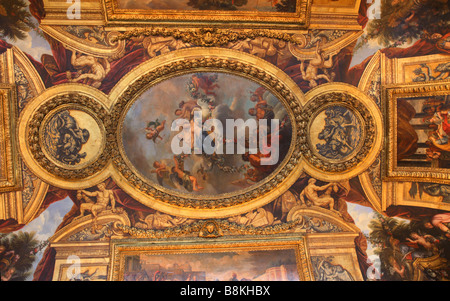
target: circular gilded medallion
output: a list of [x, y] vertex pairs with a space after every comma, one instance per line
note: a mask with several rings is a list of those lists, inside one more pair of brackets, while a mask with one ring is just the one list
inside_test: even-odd
[[71, 169], [80, 169], [96, 160], [100, 154], [105, 142], [100, 124], [86, 109], [67, 106], [63, 106], [48, 115], [44, 120], [41, 129], [41, 139], [42, 147], [47, 156], [54, 164]]
[[289, 152], [292, 138], [292, 127], [290, 118], [284, 105], [269, 89], [253, 81], [238, 75], [221, 72], [192, 72], [166, 79], [150, 87], [129, 105], [123, 120], [121, 136], [123, 151], [130, 167], [144, 181], [164, 192], [179, 195], [188, 195], [203, 198], [210, 196], [228, 195], [251, 190], [274, 174]]
[[358, 116], [350, 109], [345, 106], [339, 105], [332, 105], [325, 108], [316, 115], [312, 121], [309, 130], [309, 137], [312, 148], [316, 154], [331, 162], [341, 162], [347, 160], [355, 155], [361, 146], [363, 132], [362, 125]]

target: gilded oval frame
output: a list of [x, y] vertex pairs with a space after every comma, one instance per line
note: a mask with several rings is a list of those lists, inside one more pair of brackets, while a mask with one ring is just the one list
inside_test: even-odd
[[[296, 116], [293, 110], [300, 105], [295, 96], [279, 79], [268, 74], [261, 68], [241, 62], [224, 58], [193, 58], [169, 63], [148, 72], [131, 83], [121, 96], [117, 100], [112, 109], [113, 123], [118, 127], [113, 130], [116, 134], [116, 143], [114, 148], [113, 162], [118, 172], [136, 189], [155, 198], [159, 201], [180, 207], [185, 207], [199, 209], [214, 209], [235, 206], [254, 200], [276, 191], [278, 186], [282, 185], [284, 180], [294, 169], [297, 163], [301, 158], [301, 152], [296, 151], [297, 139], [297, 133], [302, 126], [301, 122], [296, 122]], [[210, 72], [225, 73], [248, 79], [266, 88], [282, 103], [291, 120], [292, 130], [291, 144], [288, 153], [282, 162], [270, 176], [247, 189], [241, 190], [236, 192], [217, 195], [194, 196], [190, 194], [172, 191], [154, 183], [150, 184], [148, 180], [144, 179], [127, 158], [122, 142], [123, 121], [127, 112], [139, 97], [146, 91], [157, 84], [171, 78], [197, 72]]]

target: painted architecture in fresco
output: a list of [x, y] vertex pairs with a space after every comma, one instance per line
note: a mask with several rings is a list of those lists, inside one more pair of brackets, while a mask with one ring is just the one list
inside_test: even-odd
[[450, 137], [449, 0], [390, 1], [386, 0], [304, 0], [154, 1], [104, 0], [83, 2], [78, 6], [58, 0], [0, 1], [0, 276], [2, 281], [442, 281], [450, 280]]
[[[154, 255], [141, 255], [137, 257], [126, 257], [126, 267], [124, 273], [124, 281], [131, 281], [237, 281], [265, 281], [269, 280], [276, 281], [298, 281], [299, 279], [295, 255], [295, 251], [292, 249], [284, 251], [253, 251], [241, 253], [237, 252], [198, 254]], [[243, 261], [249, 265], [242, 265]]]
[[[426, 98], [412, 97], [414, 98], [399, 98], [397, 104], [397, 110], [411, 113], [408, 117], [403, 115], [398, 122], [403, 125], [398, 129], [401, 134], [402, 140], [407, 131], [412, 135], [408, 145], [407, 139], [399, 142], [398, 146], [405, 146], [402, 150], [397, 152], [397, 158], [400, 164], [421, 166], [421, 164], [428, 164], [430, 166], [441, 168], [448, 168], [447, 157], [449, 153], [447, 148], [448, 142], [448, 121], [447, 117], [448, 111], [448, 100], [447, 94], [439, 97], [435, 96]], [[404, 122], [410, 117], [408, 124]]]

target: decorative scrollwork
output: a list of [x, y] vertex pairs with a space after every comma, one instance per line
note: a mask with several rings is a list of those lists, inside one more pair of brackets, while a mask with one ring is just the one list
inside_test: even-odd
[[157, 27], [153, 27], [145, 29], [137, 29], [120, 34], [112, 39], [111, 42], [123, 40], [128, 40], [134, 37], [143, 37], [153, 36], [172, 37], [189, 44], [205, 47], [221, 46], [225, 46], [232, 42], [249, 39], [254, 39], [258, 37], [263, 37], [276, 39], [291, 43], [295, 45], [299, 45], [304, 44], [302, 40], [291, 34], [276, 31], [266, 30], [236, 31], [227, 29], [211, 28], [187, 29], [182, 30], [178, 29]]
[[[187, 225], [162, 230], [142, 229], [117, 223], [113, 225], [117, 230], [136, 238], [154, 238], [156, 239], [185, 236], [194, 233], [199, 233], [205, 225], [213, 222], [219, 230], [242, 235], [270, 235], [282, 233], [292, 229], [303, 222], [303, 219], [298, 219], [290, 222], [262, 227], [246, 226], [224, 220], [204, 221], [200, 221]], [[201, 236], [205, 238], [209, 236]]]

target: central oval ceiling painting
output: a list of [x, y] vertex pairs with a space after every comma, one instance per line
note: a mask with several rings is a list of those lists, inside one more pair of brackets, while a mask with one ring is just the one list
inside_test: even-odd
[[292, 127], [290, 117], [283, 103], [267, 88], [250, 79], [233, 74], [217, 72], [198, 72], [175, 76], [160, 82], [150, 87], [131, 104], [123, 120], [122, 135], [123, 150], [134, 172], [151, 185], [172, 193], [202, 197], [233, 194], [252, 189], [270, 178], [288, 155], [292, 139]]

